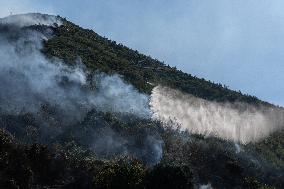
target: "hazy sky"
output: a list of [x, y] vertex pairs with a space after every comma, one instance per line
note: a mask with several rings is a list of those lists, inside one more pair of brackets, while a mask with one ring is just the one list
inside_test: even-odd
[[168, 64], [184, 71], [212, 81], [228, 85], [230, 88], [254, 95], [264, 100], [284, 106], [284, 0], [278, 0], [170, 0], [44, 0], [0, 0], [0, 17], [6, 16], [12, 13], [38, 12], [58, 14], [86, 28], [93, 29], [100, 34], [160, 60]]

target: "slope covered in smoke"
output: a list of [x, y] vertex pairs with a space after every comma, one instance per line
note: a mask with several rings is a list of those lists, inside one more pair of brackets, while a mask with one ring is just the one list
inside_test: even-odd
[[[46, 58], [41, 52], [42, 46], [42, 42], [52, 37], [54, 28], [61, 22], [61, 18], [47, 15], [29, 14], [27, 15], [21, 15], [4, 18], [2, 24], [0, 24], [0, 54], [1, 58], [0, 63], [0, 105], [1, 115], [6, 115], [21, 116], [27, 114], [31, 114], [34, 119], [35, 125], [39, 125], [39, 141], [48, 144], [56, 138], [70, 132], [71, 126], [77, 122], [80, 122], [81, 127], [85, 127], [85, 119], [90, 119], [92, 110], [104, 112], [110, 112], [122, 117], [127, 116], [131, 116], [143, 119], [150, 118], [150, 110], [148, 106], [148, 96], [139, 92], [132, 86], [123, 81], [123, 78], [117, 75], [107, 75], [103, 73], [91, 73], [83, 67], [85, 67], [79, 57], [76, 61], [76, 65], [68, 66], [61, 61], [55, 58], [51, 59]], [[90, 145], [85, 142], [87, 148], [93, 150], [99, 154], [104, 154], [106, 150], [108, 155], [129, 155], [149, 161], [149, 164], [157, 163], [161, 155], [161, 143], [159, 138], [156, 138], [154, 133], [145, 133], [145, 137], [141, 139], [141, 148], [135, 149], [128, 145], [131, 142], [136, 143], [130, 137], [124, 136], [110, 128], [109, 129], [102, 119], [101, 122], [88, 123], [88, 127], [94, 127], [88, 131], [93, 138], [89, 140]], [[157, 157], [150, 158], [139, 154], [151, 150]], [[79, 131], [75, 131], [78, 141], [86, 140], [87, 136], [80, 136]], [[38, 30], [33, 27], [35, 23], [44, 26], [42, 30]], [[98, 135], [97, 128], [104, 128]], [[13, 132], [13, 128], [8, 128], [8, 130]], [[24, 132], [24, 127], [18, 129]], [[110, 143], [109, 148], [105, 143]], [[142, 148], [143, 144], [146, 148]]]
[[[241, 144], [227, 140], [234, 132], [228, 129], [234, 125], [231, 120], [220, 124], [229, 124], [224, 131], [218, 131], [220, 113], [229, 115], [238, 114], [236, 122], [240, 125], [246, 122], [247, 115], [234, 110], [235, 106], [241, 102], [256, 107], [276, 108], [270, 104], [261, 101], [254, 97], [233, 91], [216, 84], [192, 76], [165, 65], [160, 62], [100, 36], [92, 31], [83, 29], [58, 16], [34, 14], [8, 16], [0, 21], [0, 128], [0, 171], [0, 187], [43, 188], [130, 188], [196, 188], [208, 186], [215, 188], [256, 188], [273, 186], [279, 188], [283, 185], [284, 151], [283, 131], [277, 132], [254, 144]], [[186, 122], [182, 132], [171, 120], [166, 122], [162, 119], [152, 120], [151, 117], [161, 118], [161, 110], [168, 105], [163, 101], [169, 101], [173, 106], [165, 118], [172, 116]], [[171, 90], [165, 93], [154, 87], [159, 84], [181, 91], [178, 99]], [[251, 134], [236, 135], [235, 141], [250, 141]], [[186, 126], [189, 115], [183, 112], [184, 108], [197, 115], [189, 120], [195, 124]], [[207, 132], [210, 125], [220, 133], [217, 138]], [[259, 123], [266, 130], [266, 123], [258, 119], [257, 115], [250, 121]], [[193, 106], [180, 100], [189, 98]], [[179, 101], [181, 106], [175, 106]], [[177, 108], [182, 111], [173, 111]], [[209, 127], [200, 128], [205, 125]]]
[[[147, 97], [140, 94], [131, 86], [124, 83], [120, 77], [116, 75], [110, 76], [99, 74], [88, 75], [90, 81], [87, 81], [87, 72], [83, 71], [84, 66], [80, 60], [75, 61], [77, 65], [72, 67], [64, 65], [60, 60], [50, 60], [44, 57], [41, 52], [42, 46], [42, 41], [51, 37], [52, 33], [51, 27], [43, 33], [27, 28], [28, 24], [34, 24], [27, 22], [33, 19], [33, 15], [24, 15], [24, 19], [20, 16], [10, 19], [5, 19], [7, 23], [1, 25], [0, 31], [0, 35], [1, 44], [0, 48], [1, 58], [0, 70], [1, 74], [0, 78], [2, 82], [0, 96], [2, 102], [0, 106], [3, 110], [10, 112], [14, 111], [14, 113], [26, 111], [27, 112], [34, 112], [38, 110], [42, 103], [46, 103], [59, 106], [62, 109], [68, 108], [70, 117], [77, 117], [70, 112], [79, 112], [90, 109], [95, 106], [103, 110], [125, 113], [133, 113], [142, 117], [149, 116], [147, 105]], [[87, 88], [88, 82], [97, 86], [96, 94]], [[39, 24], [47, 24], [52, 23], [54, 17], [51, 17], [51, 21], [45, 20]], [[18, 22], [23, 23], [21, 19], [27, 20], [24, 26], [18, 24]]]

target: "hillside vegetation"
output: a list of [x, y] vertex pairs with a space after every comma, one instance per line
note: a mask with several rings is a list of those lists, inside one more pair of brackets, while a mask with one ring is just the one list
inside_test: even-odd
[[[213, 137], [206, 137], [199, 135], [195, 135], [172, 128], [170, 124], [164, 125], [158, 121], [140, 117], [130, 114], [115, 113], [94, 108], [86, 113], [81, 119], [70, 122], [63, 122], [59, 109], [51, 104], [46, 103], [41, 106], [38, 112], [10, 114], [0, 109], [0, 188], [125, 188], [199, 188], [212, 186], [212, 188], [241, 188], [256, 189], [283, 188], [284, 182], [284, 135], [282, 130], [262, 141], [243, 145]], [[74, 65], [80, 58], [89, 72], [95, 73], [100, 72], [120, 75], [142, 93], [149, 94], [155, 85], [165, 85], [207, 100], [223, 102], [245, 102], [256, 106], [261, 105], [273, 107], [274, 106], [255, 97], [231, 90], [224, 86], [207, 81], [183, 72], [143, 54], [100, 36], [93, 31], [81, 28], [63, 18], [63, 25], [51, 27], [40, 25], [29, 26], [21, 30], [30, 30], [44, 32], [47, 28], [53, 30], [53, 37], [44, 42], [42, 52], [50, 59], [59, 59], [70, 65]], [[96, 86], [89, 87], [95, 91]], [[67, 107], [64, 113], [68, 112]]]
[[268, 104], [268, 103], [261, 101], [255, 97], [231, 90], [220, 84], [216, 84], [196, 77], [178, 70], [174, 67], [171, 67], [157, 60], [117, 43], [116, 42], [100, 36], [92, 30], [84, 29], [64, 19], [64, 24], [55, 30], [55, 37], [45, 43], [43, 52], [50, 56], [54, 56], [73, 64], [78, 57], [82, 58], [83, 63], [90, 69], [94, 71], [97, 70], [107, 73], [118, 73], [124, 76], [125, 79], [141, 91], [149, 94], [153, 86], [150, 84], [160, 84], [179, 89], [195, 96], [209, 100], [228, 102], [240, 101], [255, 104]]

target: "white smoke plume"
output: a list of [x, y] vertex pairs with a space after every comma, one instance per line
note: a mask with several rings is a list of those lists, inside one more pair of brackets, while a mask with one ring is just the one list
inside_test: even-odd
[[[10, 115], [17, 116], [31, 113], [36, 118], [36, 122], [39, 126], [38, 134], [39, 136], [38, 141], [45, 144], [48, 144], [58, 138], [64, 140], [65, 134], [70, 132], [74, 125], [78, 125], [72, 132], [72, 136], [76, 137], [77, 142], [92, 150], [99, 156], [118, 154], [119, 155], [127, 155], [139, 158], [151, 165], [153, 165], [160, 161], [162, 154], [162, 141], [159, 136], [146, 130], [129, 136], [125, 136], [121, 133], [112, 129], [100, 114], [94, 114], [94, 119], [91, 112], [111, 112], [117, 114], [120, 119], [125, 119], [130, 116], [136, 118], [151, 119], [151, 112], [149, 106], [149, 95], [142, 94], [131, 85], [125, 82], [121, 76], [117, 75], [107, 75], [103, 73], [91, 73], [84, 66], [79, 57], [74, 66], [65, 64], [61, 60], [48, 58], [41, 52], [43, 41], [49, 39], [53, 34], [53, 28], [60, 24], [60, 19], [53, 16], [34, 14], [29, 14], [27, 15], [19, 15], [0, 19], [0, 116]], [[15, 129], [6, 125], [6, 121], [2, 121], [0, 127], [6, 128], [12, 132], [25, 130], [20, 123]], [[38, 31], [34, 25], [45, 25]], [[92, 120], [86, 124], [86, 120], [91, 119], [92, 116]], [[83, 133], [87, 128], [89, 133]], [[85, 126], [84, 130], [79, 126]], [[134, 138], [139, 134], [140, 138]], [[139, 146], [135, 144], [139, 142]], [[85, 137], [88, 134], [89, 138]]]
[[239, 103], [229, 104], [231, 103], [220, 103], [208, 101], [198, 98], [188, 94], [183, 94], [182, 92], [165, 87], [158, 86], [153, 89], [150, 102], [151, 109], [153, 112], [153, 118], [161, 121], [165, 123], [172, 121], [176, 123], [176, 126], [183, 130], [189, 131], [191, 133], [218, 137], [227, 140], [244, 143], [255, 142], [268, 136], [273, 132], [279, 129], [283, 129], [284, 124], [283, 111], [277, 108], [261, 107], [255, 107], [247, 104]]
[[47, 104], [59, 107], [66, 116], [73, 117], [81, 117], [81, 114], [93, 108], [96, 108], [102, 111], [110, 111], [114, 112], [134, 114], [140, 117], [150, 117], [150, 112], [148, 104], [148, 96], [140, 93], [132, 86], [124, 82], [120, 76], [116, 75], [108, 76], [104, 74], [98, 74], [93, 77], [91, 82], [96, 84], [96, 90], [90, 90], [87, 78], [88, 72], [84, 70], [83, 64], [79, 62], [76, 66], [70, 67], [58, 60], [52, 60], [48, 59], [41, 53], [42, 45], [42, 41], [47, 39], [52, 35], [52, 31], [47, 29], [44, 33], [35, 31], [28, 28], [23, 28], [23, 26], [27, 26], [35, 24], [41, 24], [49, 26], [53, 26], [59, 23], [57, 17], [44, 15], [33, 14], [19, 15], [5, 18], [1, 20], [0, 29], [0, 102], [0, 110], [10, 113], [37, 112], [43, 104]]
[[14, 15], [0, 19], [0, 24], [12, 24], [19, 27], [24, 27], [34, 25], [38, 25], [55, 26], [59, 26], [63, 23], [62, 22], [61, 18], [57, 17], [58, 16], [43, 14], [35, 13], [31, 13], [29, 14], [24, 14]]
[[91, 102], [96, 105], [96, 107], [100, 109], [105, 111], [114, 112], [134, 114], [137, 116], [144, 118], [151, 118], [151, 112], [149, 108], [149, 96], [138, 92], [133, 86], [125, 83], [119, 75], [114, 75], [110, 76], [103, 74], [96, 74], [94, 78], [97, 88], [94, 96]]

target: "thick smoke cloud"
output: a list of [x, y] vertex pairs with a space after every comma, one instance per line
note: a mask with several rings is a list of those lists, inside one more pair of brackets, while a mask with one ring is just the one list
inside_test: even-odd
[[99, 74], [94, 76], [94, 78], [97, 88], [96, 92], [92, 100], [96, 107], [102, 110], [106, 111], [123, 113], [127, 113], [134, 114], [137, 116], [144, 118], [150, 118], [151, 114], [148, 103], [149, 103], [149, 98], [147, 95], [139, 93], [133, 86], [125, 83], [118, 75], [108, 76], [104, 74]]
[[62, 20], [58, 17], [53, 15], [49, 15], [36, 13], [29, 13], [31, 14], [26, 14], [14, 15], [0, 19], [0, 24], [11, 24], [18, 27], [23, 27], [27, 26], [38, 25], [55, 26], [59, 26], [62, 24]]
[[91, 82], [96, 84], [97, 91], [88, 90], [88, 85], [87, 74], [84, 70], [83, 64], [78, 60], [77, 66], [69, 67], [57, 60], [50, 60], [44, 57], [40, 51], [42, 47], [41, 41], [51, 36], [51, 31], [44, 34], [27, 29], [23, 29], [22, 26], [27, 26], [35, 24], [52, 25], [61, 23], [54, 16], [48, 17], [44, 15], [41, 17], [37, 15], [27, 15], [13, 16], [2, 20], [2, 23], [7, 23], [1, 25], [0, 46], [0, 78], [1, 82], [0, 89], [1, 109], [10, 112], [18, 113], [23, 112], [36, 112], [44, 102], [51, 105], [55, 105], [59, 107], [63, 110], [68, 108], [68, 115], [77, 117], [78, 112], [84, 112], [94, 107], [98, 108], [103, 111], [109, 111], [121, 113], [132, 113], [141, 117], [150, 117], [150, 112], [148, 106], [148, 96], [139, 93], [133, 86], [126, 84], [118, 75], [109, 76], [102, 74], [98, 74], [93, 77]]
[[227, 140], [232, 140], [238, 142], [245, 143], [254, 142], [266, 137], [273, 132], [279, 129], [282, 129], [284, 125], [283, 111], [278, 109], [261, 107], [254, 107], [248, 104], [236, 103], [233, 104], [212, 102], [197, 98], [187, 94], [183, 94], [182, 92], [164, 87], [158, 86], [153, 89], [150, 103], [153, 113], [153, 118], [161, 121], [165, 123], [172, 121], [176, 123], [176, 126], [195, 134], [200, 134], [208, 136], [215, 136]]
[[[111, 112], [123, 119], [128, 116], [134, 117], [142, 120], [151, 118], [151, 112], [149, 108], [149, 96], [138, 92], [133, 86], [124, 82], [122, 77], [118, 75], [107, 75], [103, 73], [90, 73], [84, 66], [79, 57], [74, 65], [68, 65], [55, 58], [50, 59], [41, 54], [42, 42], [49, 39], [53, 34], [53, 27], [56, 27], [62, 23], [59, 17], [37, 14], [29, 14], [8, 17], [0, 20], [0, 116], [7, 115], [19, 116], [31, 113], [35, 117], [36, 122], [39, 126], [39, 137], [38, 141], [45, 144], [49, 144], [57, 140], [61, 140], [72, 131], [76, 141], [92, 150], [98, 155], [102, 155], [106, 157], [113, 155], [127, 155], [136, 157], [143, 160], [152, 165], [157, 163], [160, 160], [162, 152], [162, 140], [157, 136], [146, 131], [139, 139], [141, 144], [136, 145], [134, 136], [126, 136], [110, 127], [106, 120], [99, 114], [95, 114], [93, 119], [87, 124], [85, 120], [90, 119], [88, 116], [92, 111], [101, 112]], [[20, 124], [13, 128], [7, 128], [13, 131], [17, 130], [25, 130], [24, 126]], [[39, 31], [34, 29], [35, 24], [41, 27]], [[0, 122], [0, 127], [6, 127], [5, 122]], [[88, 133], [83, 132], [88, 128]], [[14, 133], [24, 133], [22, 131]], [[85, 128], [81, 130], [80, 126]]]

